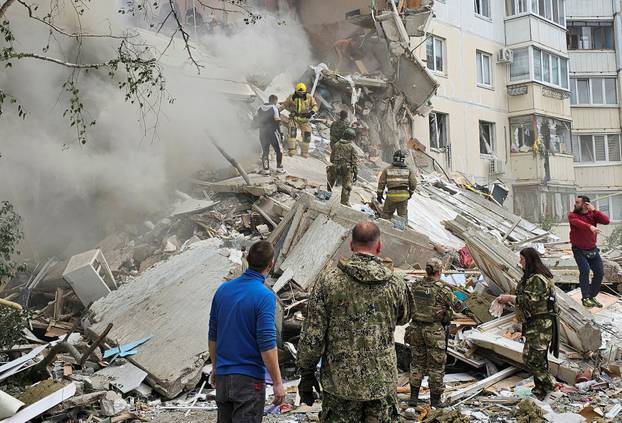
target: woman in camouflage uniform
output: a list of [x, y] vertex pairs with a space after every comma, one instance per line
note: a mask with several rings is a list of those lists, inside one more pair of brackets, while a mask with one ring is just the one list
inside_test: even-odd
[[555, 287], [552, 273], [542, 262], [538, 252], [533, 248], [525, 248], [520, 253], [520, 264], [524, 271], [523, 277], [517, 285], [516, 290], [516, 295], [501, 295], [498, 300], [501, 304], [514, 303], [517, 307], [517, 314], [522, 324], [525, 341], [523, 352], [523, 362], [533, 376], [535, 387], [531, 390], [535, 396], [542, 400], [554, 387], [554, 380], [548, 372], [548, 350], [558, 356], [558, 330], [557, 307], [555, 297]]

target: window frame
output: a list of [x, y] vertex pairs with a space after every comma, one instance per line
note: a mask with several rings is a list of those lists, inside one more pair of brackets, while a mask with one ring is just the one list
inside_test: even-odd
[[[493, 63], [493, 55], [489, 53], [480, 50], [476, 50], [476, 78], [477, 86], [490, 89], [494, 88], [494, 76], [493, 74], [494, 70], [492, 65]], [[484, 57], [488, 58], [488, 75], [489, 81], [487, 84], [484, 79]], [[480, 82], [480, 65], [481, 67], [481, 75], [482, 79]]]
[[[605, 210], [604, 203], [606, 200], [606, 210], [605, 214], [607, 214], [612, 222], [618, 222], [622, 221], [622, 216], [622, 212], [619, 212], [619, 216], [621, 219], [615, 219], [614, 208], [614, 200], [615, 196], [610, 197], [602, 199], [598, 199], [601, 197], [605, 197], [615, 193], [617, 191], [610, 191], [608, 192], [592, 192], [584, 194], [590, 198], [591, 202], [595, 207], [596, 209], [601, 211]], [[622, 208], [622, 203], [618, 205]]]
[[[529, 14], [536, 16], [546, 21], [565, 29], [567, 24], [566, 17], [565, 0], [506, 0], [505, 5], [506, 13], [506, 17], [511, 17]], [[522, 12], [519, 11], [521, 5], [526, 5], [526, 10]], [[555, 11], [557, 11], [557, 16], [558, 20], [555, 20]], [[547, 11], [551, 16], [546, 17]], [[509, 5], [512, 9], [507, 9]]]
[[[492, 0], [474, 0], [474, 12], [475, 16], [482, 18], [485, 20], [492, 20]], [[478, 9], [477, 5], [479, 4], [479, 9], [483, 11], [484, 2], [486, 2], [487, 6], [487, 12], [488, 14], [478, 12], [477, 9]]]
[[[579, 164], [590, 165], [604, 165], [622, 163], [622, 134], [618, 133], [582, 133], [578, 134], [573, 134], [573, 144], [578, 148], [574, 152], [575, 162]], [[593, 160], [583, 160], [583, 150], [581, 137], [591, 137], [591, 144]], [[621, 156], [619, 160], [610, 160], [610, 138], [617, 138], [618, 146], [618, 151]], [[597, 152], [596, 145], [596, 137], [603, 137], [604, 148], [605, 152], [605, 160], [597, 160], [596, 153]]]
[[[586, 20], [573, 20], [568, 22], [567, 29], [568, 33], [567, 42], [567, 49], [570, 51], [615, 51], [616, 47], [615, 38], [615, 26], [614, 21], [610, 20], [584, 21]], [[596, 47], [596, 33], [600, 33], [601, 37], [600, 40], [603, 44], [603, 47]], [[589, 40], [584, 40], [584, 28], [590, 28]], [[572, 46], [573, 37], [577, 37], [576, 42], [576, 48]], [[606, 44], [610, 44], [611, 48], [604, 47]], [[590, 43], [588, 47], [583, 47], [586, 43]], [[578, 34], [575, 29], [579, 29]], [[610, 34], [610, 38], [606, 37]]]
[[[443, 151], [447, 149], [450, 143], [449, 138], [449, 115], [450, 114], [436, 111], [429, 112], [429, 138], [430, 149], [434, 151]], [[445, 141], [444, 145], [441, 145], [440, 142], [439, 119], [439, 115], [444, 119], [445, 129]], [[433, 145], [433, 139], [431, 129], [431, 123], [432, 115], [435, 115], [436, 135], [435, 145]]]
[[[496, 126], [495, 122], [493, 122], [482, 120], [478, 120], [478, 129], [480, 148], [480, 158], [485, 159], [495, 159], [497, 150], [496, 145]], [[482, 152], [482, 145], [481, 141], [482, 133], [482, 125], [486, 125], [489, 126], [489, 132], [490, 138], [489, 142], [491, 150], [491, 152], [489, 153]]]
[[[610, 76], [602, 76], [574, 76], [570, 78], [571, 103], [571, 107], [598, 107], [617, 108], [619, 107], [618, 90], [618, 81], [616, 77]], [[588, 95], [588, 102], [580, 102], [581, 97], [578, 90], [579, 86], [579, 81], [587, 81], [588, 85], [587, 91]], [[600, 80], [600, 90], [601, 88], [603, 103], [594, 103], [594, 82]], [[615, 103], [609, 103], [610, 95], [607, 89], [607, 81], [613, 81], [614, 85], [613, 96]]]
[[[534, 46], [530, 46], [530, 78], [534, 81], [548, 86], [567, 91], [570, 91], [570, 78], [568, 66], [569, 59], [558, 55], [549, 51]], [[555, 84], [553, 81], [553, 63], [557, 62], [557, 78], [559, 83]], [[536, 72], [536, 56], [539, 56], [540, 67], [539, 72]], [[563, 70], [565, 70], [565, 80], [564, 78], [564, 74]], [[537, 78], [538, 74], [540, 75], [540, 79]], [[546, 81], [547, 74], [549, 81]], [[549, 60], [544, 60], [546, 56]], [[547, 69], [545, 69], [545, 65], [547, 65]]]
[[[447, 75], [446, 50], [446, 39], [435, 35], [430, 35], [426, 44], [426, 67], [431, 71], [445, 76]], [[436, 52], [437, 46], [436, 41], [439, 41], [442, 49], [440, 59], [441, 57], [441, 61], [442, 69], [440, 70], [437, 69], [437, 56]], [[429, 67], [429, 63], [427, 54], [428, 42], [432, 44], [432, 59], [433, 68]]]

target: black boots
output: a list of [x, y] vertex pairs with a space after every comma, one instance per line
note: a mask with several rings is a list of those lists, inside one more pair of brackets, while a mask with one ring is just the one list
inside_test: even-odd
[[441, 402], [441, 394], [439, 393], [432, 393], [430, 394], [431, 402], [431, 406], [435, 408], [443, 408], [446, 406], [445, 403]]
[[418, 403], [418, 397], [420, 389], [419, 387], [415, 387], [411, 385], [410, 388], [410, 398], [408, 402], [408, 405], [412, 407], [416, 407]]

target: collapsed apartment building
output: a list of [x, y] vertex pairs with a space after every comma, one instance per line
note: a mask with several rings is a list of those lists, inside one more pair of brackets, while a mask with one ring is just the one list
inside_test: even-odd
[[[478, 190], [466, 180], [450, 178], [413, 138], [413, 116], [427, 112], [437, 84], [409, 47], [412, 37], [423, 35], [432, 11], [426, 2], [390, 3], [348, 14], [348, 41], [336, 44], [319, 38], [314, 43], [328, 43], [327, 51], [343, 59], [331, 69], [332, 58], [310, 66], [307, 80], [322, 108], [315, 122], [310, 159], [290, 157], [283, 162], [288, 175], [261, 175], [257, 163], [238, 161], [220, 147], [233, 166], [229, 169], [200, 173], [177, 193], [178, 200], [160, 220], [112, 233], [89, 251], [64, 259], [48, 259], [19, 274], [0, 293], [5, 305], [36, 310], [28, 319], [22, 342], [4, 349], [0, 366], [0, 411], [5, 422], [42, 421], [169, 421], [182, 415], [208, 413], [215, 409], [214, 390], [206, 384], [211, 369], [207, 352], [207, 325], [212, 297], [222, 281], [238, 276], [244, 267], [243, 252], [258, 239], [269, 239], [276, 247], [276, 266], [267, 281], [279, 298], [277, 326], [282, 367], [289, 395], [285, 405], [266, 409], [279, 421], [305, 421], [316, 418], [320, 405], [303, 407], [297, 394], [296, 347], [311, 286], [324, 269], [349, 253], [348, 234], [355, 223], [374, 218], [381, 229], [385, 255], [395, 270], [410, 281], [422, 276], [425, 260], [438, 256], [448, 267], [442, 279], [469, 305], [476, 318], [457, 315], [450, 326], [446, 400], [457, 407], [447, 412], [447, 421], [511, 421], [532, 404], [533, 421], [585, 421], [621, 419], [622, 305], [618, 295], [622, 286], [622, 253], [616, 249], [606, 253], [606, 290], [598, 298], [606, 306], [601, 310], [583, 309], [576, 289], [567, 289], [578, 280], [569, 247], [547, 231], [503, 208], [497, 193]], [[489, 308], [496, 295], [511, 292], [520, 278], [517, 251], [526, 246], [537, 247], [555, 274], [561, 311], [562, 344], [560, 358], [549, 357], [550, 370], [560, 383], [552, 404], [540, 402], [530, 396], [531, 381], [522, 361], [522, 335], [512, 310], [495, 319]], [[358, 125], [359, 180], [352, 193], [353, 208], [344, 207], [325, 190], [325, 169], [329, 155], [328, 128], [337, 111], [346, 109]], [[377, 219], [379, 205], [374, 201], [378, 174], [396, 148], [412, 151], [410, 165], [418, 168], [420, 186], [410, 201], [408, 222]], [[253, 105], [268, 94], [292, 90], [279, 75], [263, 87], [216, 67], [201, 76], [209, 86], [212, 76], [227, 75], [228, 87], [212, 87]], [[394, 335], [401, 373], [396, 393], [403, 399], [408, 391], [409, 350], [401, 326]], [[440, 416], [430, 410], [402, 409], [402, 418], [433, 421]], [[337, 40], [340, 28], [323, 25], [317, 31]], [[184, 66], [184, 58], [167, 56], [168, 66]], [[167, 42], [146, 32], [141, 34], [153, 44]]]

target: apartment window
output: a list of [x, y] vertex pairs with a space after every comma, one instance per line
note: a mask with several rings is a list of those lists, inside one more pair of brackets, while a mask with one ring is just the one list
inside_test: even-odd
[[517, 49], [513, 51], [513, 61], [510, 66], [510, 81], [521, 81], [529, 79], [529, 51], [527, 47], [522, 49]]
[[569, 50], [614, 50], [614, 29], [613, 22], [609, 21], [594, 21], [590, 22], [578, 21], [573, 21], [568, 24], [567, 42]]
[[571, 96], [571, 104], [576, 105], [618, 105], [617, 92], [617, 82], [616, 78], [571, 78], [570, 82]]
[[608, 215], [612, 221], [622, 221], [622, 195], [618, 195], [610, 196], [613, 192], [602, 192], [600, 193], [589, 193], [583, 194], [590, 198], [592, 204], [600, 211]]
[[533, 48], [534, 78], [536, 81], [543, 82], [563, 88], [568, 90], [568, 68], [567, 59], [560, 57], [537, 48]]
[[622, 150], [620, 134], [597, 134], [593, 135], [577, 135], [573, 136], [573, 142], [575, 146], [574, 153], [575, 161], [585, 163], [608, 162], [618, 162], [622, 161], [621, 154]]
[[509, 16], [526, 13], [528, 12], [528, 0], [506, 0], [506, 14]]
[[430, 148], [440, 149], [444, 148], [448, 146], [448, 115], [443, 113], [436, 112], [432, 112], [429, 114], [430, 136]]
[[563, 26], [565, 26], [565, 19], [564, 0], [532, 0], [532, 13], [536, 14]]
[[533, 117], [531, 116], [520, 117], [510, 118], [511, 148], [511, 152], [523, 152], [530, 151], [533, 146], [535, 139]]
[[483, 156], [494, 157], [495, 149], [495, 124], [490, 122], [479, 121], [479, 132], [480, 154]]
[[510, 118], [511, 148], [511, 152], [526, 152], [532, 150], [537, 139], [543, 147], [555, 153], [568, 154], [572, 151], [572, 142], [570, 134], [570, 123], [565, 121], [543, 116], [525, 116], [521, 117]]
[[426, 53], [427, 67], [434, 71], [441, 72], [445, 72], [444, 60], [445, 54], [445, 40], [441, 38], [433, 36], [430, 36], [427, 41], [426, 46]]
[[474, 0], [474, 4], [475, 14], [483, 16], [489, 18], [491, 17], [490, 2], [490, 0]]
[[490, 54], [478, 51], [476, 54], [477, 78], [477, 83], [488, 87], [492, 87], [492, 57]]

